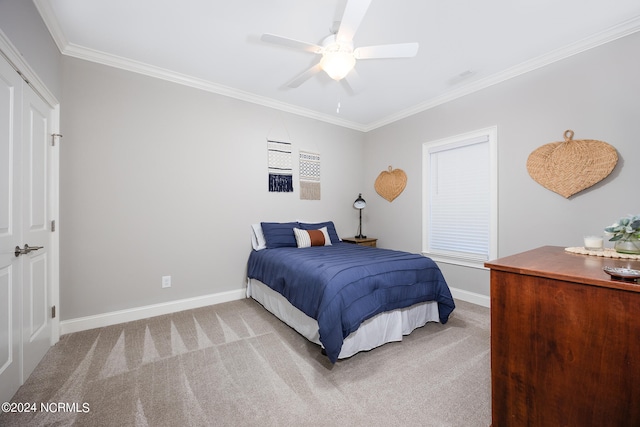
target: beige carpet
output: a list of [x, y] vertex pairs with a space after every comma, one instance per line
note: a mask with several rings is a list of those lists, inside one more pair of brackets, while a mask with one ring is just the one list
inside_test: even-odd
[[[0, 414], [1, 426], [324, 426], [490, 426], [490, 322], [488, 309], [460, 301], [447, 325], [431, 323], [415, 331], [400, 343], [391, 343], [331, 365], [316, 346], [279, 321], [253, 300], [241, 300], [209, 307], [66, 335], [50, 350], [31, 376], [13, 398], [13, 402], [31, 402], [37, 405], [36, 413]], [[45, 403], [51, 412], [41, 411], [40, 403]]]

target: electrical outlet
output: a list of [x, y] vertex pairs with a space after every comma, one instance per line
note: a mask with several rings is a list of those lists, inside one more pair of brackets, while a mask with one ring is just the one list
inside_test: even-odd
[[171, 287], [171, 276], [162, 276], [162, 288], [167, 288]]

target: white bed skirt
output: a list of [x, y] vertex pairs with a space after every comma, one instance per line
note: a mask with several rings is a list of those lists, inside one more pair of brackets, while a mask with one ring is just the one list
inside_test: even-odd
[[[363, 322], [357, 331], [352, 332], [344, 341], [338, 359], [348, 358], [358, 352], [372, 349], [388, 342], [401, 341], [404, 335], [410, 334], [413, 330], [422, 326], [431, 321], [439, 323], [439, 315], [438, 306], [436, 300], [417, 304], [410, 307], [381, 313]], [[308, 316], [294, 306], [280, 294], [258, 280], [249, 279], [247, 286], [247, 297], [251, 297], [285, 323], [294, 329], [310, 341], [320, 345], [318, 324], [316, 320]]]

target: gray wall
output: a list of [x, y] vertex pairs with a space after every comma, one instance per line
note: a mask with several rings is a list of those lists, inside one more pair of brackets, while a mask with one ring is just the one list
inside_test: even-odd
[[[415, 252], [421, 251], [421, 151], [423, 143], [494, 125], [498, 125], [499, 187], [499, 256], [505, 256], [545, 245], [582, 246], [582, 235], [597, 233], [623, 215], [640, 213], [638, 190], [640, 170], [634, 163], [640, 156], [640, 32], [626, 37], [383, 127], [367, 134], [365, 152], [366, 166], [368, 233], [379, 237], [380, 245]], [[563, 134], [568, 128], [575, 131], [574, 139], [593, 139], [607, 142], [617, 148], [619, 159], [617, 166], [609, 177], [592, 187], [567, 199], [544, 188], [529, 177], [525, 164], [530, 153], [543, 144], [563, 140]], [[489, 274], [484, 270], [440, 264], [451, 286], [485, 295], [489, 294]], [[376, 176], [390, 165], [405, 170], [409, 178], [406, 190], [391, 204], [378, 196], [373, 187]]]
[[0, 28], [6, 35], [49, 90], [59, 101], [61, 94], [62, 77], [61, 72], [62, 57], [57, 47], [40, 16], [32, 1], [22, 0], [0, 0]]
[[[640, 174], [631, 162], [639, 157], [640, 67], [640, 33], [627, 37], [365, 134], [112, 68], [60, 56], [31, 1], [5, 0], [0, 1], [0, 27], [54, 95], [61, 100], [61, 216], [61, 320], [69, 319], [243, 288], [251, 222], [334, 219], [342, 236], [355, 234], [358, 214], [350, 205], [360, 191], [369, 203], [364, 212], [364, 234], [379, 238], [379, 246], [419, 252], [421, 247], [421, 143], [497, 124], [499, 132], [499, 255], [504, 256], [543, 245], [578, 246], [584, 233], [596, 233], [623, 214], [640, 212], [637, 188]], [[568, 200], [541, 187], [528, 176], [525, 166], [528, 153], [546, 143], [561, 140], [565, 129], [574, 129], [577, 139], [600, 139], [616, 147], [621, 158], [611, 177]], [[298, 194], [267, 193], [265, 138], [290, 138], [296, 148], [322, 153], [322, 201], [301, 201]], [[440, 264], [451, 286], [488, 296], [488, 271]], [[391, 204], [377, 195], [373, 187], [376, 176], [390, 165], [406, 170], [409, 178], [406, 191]], [[160, 289], [161, 275], [173, 276], [173, 288]]]
[[[351, 205], [364, 185], [361, 161], [364, 135], [359, 132], [133, 73], [71, 58], [65, 58], [62, 124], [64, 140], [61, 146], [61, 315], [62, 320], [239, 289], [245, 286], [246, 261], [250, 252], [250, 224], [257, 222], [300, 220], [313, 221], [334, 220], [339, 233], [344, 236], [354, 235], [357, 225], [357, 212]], [[297, 178], [297, 161], [294, 161], [294, 193], [268, 193], [266, 137], [278, 139], [290, 138], [295, 150], [310, 150], [321, 154], [321, 201], [300, 200]], [[173, 285], [168, 289], [161, 289], [162, 275], [172, 275]]]

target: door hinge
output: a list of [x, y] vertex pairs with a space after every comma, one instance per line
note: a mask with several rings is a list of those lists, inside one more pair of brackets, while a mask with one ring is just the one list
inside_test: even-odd
[[52, 319], [56, 317], [56, 306], [52, 306], [51, 309], [51, 317]]
[[52, 134], [51, 135], [51, 146], [55, 146], [55, 138], [58, 137], [63, 137], [63, 135], [56, 133]]
[[56, 228], [56, 222], [57, 221], [53, 220], [51, 222], [51, 232], [55, 232]]

